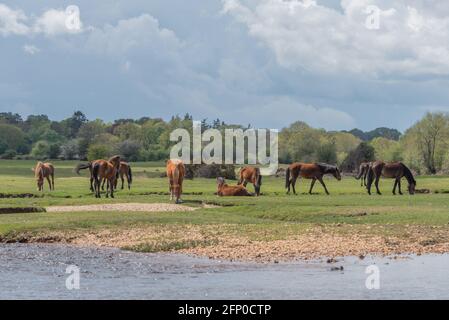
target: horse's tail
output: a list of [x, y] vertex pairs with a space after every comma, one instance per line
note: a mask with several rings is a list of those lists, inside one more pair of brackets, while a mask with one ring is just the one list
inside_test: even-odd
[[98, 178], [100, 165], [97, 163], [93, 166], [92, 175], [96, 182], [100, 181], [99, 180]]
[[358, 180], [360, 180], [363, 175], [364, 171], [362, 168], [362, 165], [361, 167], [360, 165], [358, 174], [355, 178]]
[[260, 187], [262, 184], [262, 176], [260, 172], [260, 169], [258, 168], [256, 168], [256, 185]]
[[179, 185], [179, 177], [180, 175], [179, 164], [175, 164], [173, 171], [173, 181], [174, 187], [178, 187]]
[[80, 174], [80, 170], [82, 170], [90, 168], [92, 164], [93, 163], [89, 162], [85, 164], [83, 164], [81, 163], [76, 166], [74, 170], [79, 176]]
[[131, 166], [129, 166], [128, 169], [128, 173], [129, 185], [133, 184], [132, 183], [132, 181], [133, 179]]
[[285, 181], [285, 188], [288, 188], [290, 184], [290, 178], [291, 170], [289, 166], [286, 170]]

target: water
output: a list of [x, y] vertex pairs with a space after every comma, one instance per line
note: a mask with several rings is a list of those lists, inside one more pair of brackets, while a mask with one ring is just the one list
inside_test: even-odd
[[[449, 278], [446, 273], [449, 266], [449, 255], [430, 255], [396, 259], [368, 257], [363, 260], [353, 257], [346, 257], [334, 264], [329, 264], [323, 261], [264, 264], [218, 261], [176, 254], [141, 254], [114, 249], [86, 248], [58, 245], [26, 244], [0, 245], [0, 299], [449, 299]], [[366, 266], [376, 264], [380, 272], [380, 290], [367, 290], [365, 283], [368, 274], [365, 274]], [[71, 291], [66, 288], [66, 269], [70, 264], [80, 267], [80, 289]], [[344, 271], [332, 271], [331, 268], [343, 266]]]

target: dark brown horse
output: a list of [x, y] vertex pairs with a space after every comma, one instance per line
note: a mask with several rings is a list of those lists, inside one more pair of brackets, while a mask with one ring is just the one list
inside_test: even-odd
[[398, 186], [399, 192], [402, 196], [401, 184], [401, 180], [404, 176], [408, 182], [408, 190], [411, 195], [415, 194], [416, 182], [412, 173], [408, 167], [401, 162], [387, 163], [380, 161], [376, 161], [371, 164], [370, 169], [368, 174], [367, 189], [369, 194], [371, 195], [371, 191], [372, 183], [374, 182], [376, 188], [377, 194], [381, 194], [379, 187], [379, 181], [381, 177], [395, 179], [393, 190], [393, 194], [396, 195], [396, 189]]
[[359, 172], [357, 176], [356, 177], [357, 180], [361, 179], [361, 185], [362, 187], [367, 185], [367, 177], [371, 163], [372, 162], [362, 162], [359, 167]]
[[245, 167], [240, 170], [240, 176], [239, 180], [238, 185], [242, 185], [246, 188], [248, 182], [252, 183], [254, 187], [256, 196], [260, 196], [260, 190], [262, 183], [262, 177], [260, 173], [260, 169], [255, 167]]
[[49, 185], [50, 190], [54, 190], [54, 171], [55, 173], [54, 166], [50, 163], [48, 163], [38, 162], [35, 167], [36, 168], [31, 168], [34, 172], [38, 188], [38, 191], [43, 191], [44, 179], [47, 179], [47, 181]]
[[293, 193], [296, 194], [295, 186], [296, 182], [299, 176], [306, 179], [313, 179], [310, 187], [309, 194], [312, 194], [313, 188], [317, 180], [321, 183], [327, 195], [329, 195], [327, 188], [323, 180], [323, 176], [327, 174], [332, 174], [339, 182], [341, 179], [341, 175], [339, 170], [337, 166], [321, 163], [307, 164], [309, 163], [293, 163], [287, 168], [286, 173], [286, 182], [285, 186], [287, 190], [287, 194], [291, 193], [290, 192], [290, 187], [292, 185]]
[[217, 177], [217, 193], [215, 193], [219, 196], [253, 196], [256, 194], [251, 193], [242, 185], [232, 186], [228, 186], [230, 185], [226, 184], [225, 179], [221, 177]]
[[176, 199], [175, 202], [180, 204], [182, 201], [181, 197], [182, 193], [182, 186], [186, 171], [184, 163], [178, 159], [172, 159], [167, 161], [166, 167], [166, 171], [169, 182], [170, 200]]

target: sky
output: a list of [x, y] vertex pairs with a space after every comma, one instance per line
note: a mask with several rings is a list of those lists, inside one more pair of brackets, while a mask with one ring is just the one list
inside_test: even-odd
[[219, 118], [227, 122], [280, 129], [295, 121], [304, 121], [315, 127], [336, 130], [357, 128], [369, 130], [382, 126], [392, 127], [404, 131], [428, 111], [449, 111], [449, 2], [437, 0], [302, 0], [186, 0], [45, 1], [0, 1], [0, 112], [16, 112], [24, 116], [31, 114], [46, 114], [54, 120], [64, 119], [79, 109], [91, 119], [99, 118], [109, 121], [120, 118], [159, 117], [169, 119], [172, 115], [190, 113], [197, 120]]

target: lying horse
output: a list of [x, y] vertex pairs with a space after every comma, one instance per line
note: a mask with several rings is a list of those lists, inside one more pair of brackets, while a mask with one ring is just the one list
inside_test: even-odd
[[243, 185], [231, 186], [230, 186], [225, 183], [225, 179], [221, 177], [217, 177], [217, 193], [215, 193], [219, 196], [254, 196], [254, 194], [249, 192]]
[[357, 174], [356, 178], [357, 180], [361, 179], [361, 185], [362, 187], [367, 185], [367, 177], [371, 163], [372, 162], [363, 162], [360, 164], [358, 176]]
[[313, 179], [310, 187], [309, 194], [312, 194], [313, 188], [315, 184], [316, 180], [318, 180], [324, 188], [327, 195], [329, 195], [327, 188], [323, 180], [323, 176], [327, 174], [332, 174], [339, 182], [341, 179], [341, 175], [339, 170], [337, 166], [321, 163], [308, 164], [306, 163], [293, 163], [287, 168], [286, 173], [286, 182], [285, 186], [288, 195], [290, 192], [290, 186], [292, 186], [294, 195], [296, 193], [295, 186], [297, 178], [300, 176], [306, 179]]
[[379, 183], [380, 177], [395, 179], [393, 190], [393, 195], [396, 195], [396, 188], [398, 187], [400, 196], [402, 195], [401, 184], [401, 180], [404, 176], [408, 182], [408, 188], [409, 194], [413, 195], [415, 193], [416, 183], [412, 173], [408, 167], [401, 162], [387, 163], [380, 161], [376, 161], [371, 164], [370, 169], [368, 173], [367, 190], [371, 196], [371, 191], [372, 183], [374, 182], [376, 188], [377, 194], [381, 194], [379, 187]]
[[248, 182], [252, 183], [254, 186], [256, 196], [260, 196], [260, 188], [262, 184], [262, 177], [260, 173], [260, 169], [259, 168], [251, 167], [245, 167], [240, 170], [240, 178], [238, 184], [238, 185], [242, 185], [246, 188]]
[[167, 176], [169, 180], [169, 184], [170, 200], [176, 199], [176, 203], [182, 203], [181, 197], [182, 193], [182, 186], [185, 174], [185, 167], [182, 161], [178, 159], [172, 159], [167, 161], [166, 170]]
[[[38, 162], [35, 167], [36, 168], [32, 168], [35, 174], [36, 182], [37, 180], [38, 191], [43, 191], [44, 179], [44, 178], [48, 180], [47, 181], [49, 185], [50, 190], [54, 190], [54, 171], [55, 173], [54, 166], [50, 163], [48, 163]], [[51, 176], [51, 181], [50, 179]]]

